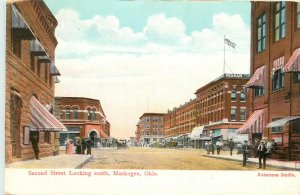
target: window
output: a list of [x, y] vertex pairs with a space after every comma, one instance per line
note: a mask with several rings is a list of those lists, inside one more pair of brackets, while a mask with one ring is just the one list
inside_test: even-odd
[[300, 3], [297, 3], [297, 28], [300, 28]]
[[240, 97], [240, 101], [246, 101], [246, 92], [245, 91], [241, 91]]
[[[283, 127], [281, 126], [279, 127], [272, 127], [271, 131], [273, 132], [271, 133], [279, 133], [283, 132]], [[281, 119], [283, 118], [275, 118], [273, 119], [271, 120], [273, 121], [275, 121]]]
[[266, 14], [264, 14], [260, 16], [257, 21], [257, 52], [260, 52], [265, 50], [266, 46]]
[[294, 73], [294, 83], [296, 84], [300, 83], [300, 73]]
[[74, 109], [73, 112], [73, 117], [74, 119], [78, 119], [78, 109]]
[[91, 111], [92, 110], [88, 109], [88, 114], [87, 112], [88, 116], [88, 120], [91, 120]]
[[258, 87], [254, 89], [254, 93], [256, 97], [261, 96], [265, 95], [264, 94], [264, 88], [260, 87]]
[[231, 101], [236, 101], [236, 95], [237, 97], [236, 93], [236, 90], [234, 88], [231, 92]]
[[282, 69], [278, 69], [280, 70], [276, 70], [273, 77], [273, 91], [281, 89], [284, 87], [284, 73]]
[[246, 119], [246, 109], [245, 108], [241, 108], [240, 111], [240, 119], [241, 121], [245, 121]]
[[148, 116], [146, 119], [146, 123], [149, 123], [150, 122], [150, 118]]
[[59, 119], [62, 119], [63, 118], [63, 114], [61, 110], [59, 116]]
[[48, 81], [48, 66], [47, 65], [49, 64], [45, 64], [44, 68], [45, 66], [45, 78], [44, 76], [45, 80], [46, 84]]
[[15, 39], [17, 38], [12, 37], [12, 48], [13, 54], [17, 56], [19, 58], [21, 58], [21, 40], [19, 39]]
[[70, 109], [68, 109], [70, 108], [66, 109], [65, 113], [66, 111], [65, 115], [66, 117], [64, 118], [69, 119], [70, 119]]
[[236, 120], [236, 108], [231, 108], [231, 120], [234, 121]]
[[91, 120], [96, 120], [96, 111], [97, 110], [93, 109], [91, 115]]
[[44, 142], [49, 143], [50, 143], [50, 132], [49, 131], [45, 131], [44, 136]]
[[285, 37], [286, 32], [286, 24], [285, 20], [286, 14], [286, 6], [285, 8], [286, 3], [283, 1], [279, 2], [278, 1], [275, 5], [275, 41], [277, 41]]

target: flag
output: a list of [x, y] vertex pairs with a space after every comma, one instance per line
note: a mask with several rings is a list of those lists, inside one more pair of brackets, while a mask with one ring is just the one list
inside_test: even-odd
[[232, 42], [228, 39], [224, 38], [224, 43], [228, 45], [229, 46], [230, 46], [235, 49], [236, 45], [236, 44]]

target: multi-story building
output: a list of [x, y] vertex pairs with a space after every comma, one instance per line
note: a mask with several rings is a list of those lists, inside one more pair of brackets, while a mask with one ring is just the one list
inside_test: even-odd
[[177, 108], [173, 108], [173, 110], [168, 110], [168, 112], [164, 117], [164, 127], [165, 137], [168, 138], [178, 138], [178, 136], [187, 136], [192, 130], [195, 126], [196, 122], [196, 99], [192, 99], [188, 102], [185, 102], [185, 104], [181, 105]]
[[251, 72], [252, 76], [246, 87], [250, 88], [249, 92], [250, 98], [249, 112], [252, 114], [244, 125], [239, 129], [239, 133], [249, 134], [252, 139], [259, 138], [274, 139], [278, 146], [278, 155], [272, 156], [278, 158], [280, 157], [290, 159], [299, 159], [300, 155], [300, 97], [299, 93], [300, 87], [300, 63], [299, 59], [300, 55], [300, 4], [296, 2], [281, 1], [279, 2], [252, 2], [251, 7]]
[[201, 137], [208, 138], [216, 138], [226, 140], [230, 138], [233, 138], [236, 133], [236, 130], [246, 121], [247, 115], [247, 94], [244, 86], [249, 79], [249, 75], [245, 74], [229, 74], [225, 73], [225, 74], [216, 79], [202, 87], [198, 89], [195, 93], [197, 97], [196, 110], [196, 126], [193, 130], [191, 135], [191, 139], [201, 140]]
[[75, 137], [79, 137], [84, 138], [89, 137], [95, 143], [102, 140], [102, 144], [106, 144], [103, 139], [107, 139], [110, 135], [110, 125], [106, 118], [106, 117], [99, 100], [81, 97], [55, 97], [55, 106], [57, 115], [60, 120], [66, 127], [68, 131], [60, 133], [60, 146], [64, 146], [67, 138], [75, 140]]
[[60, 75], [54, 64], [57, 41], [54, 34], [57, 23], [56, 19], [43, 1], [32, 0], [34, 1], [21, 1], [6, 4], [6, 87], [5, 94], [6, 98], [5, 111], [5, 127], [6, 163], [34, 158], [34, 152], [31, 144], [31, 136], [35, 134], [38, 135], [39, 143], [40, 156], [47, 156], [52, 155], [58, 149], [57, 144], [58, 134], [54, 132], [66, 129], [52, 114], [54, 101], [54, 86], [57, 81], [57, 76]]
[[140, 140], [141, 145], [146, 146], [156, 143], [162, 143], [164, 140], [164, 136], [163, 125], [164, 123], [163, 118], [164, 114], [162, 113], [145, 113], [138, 119], [140, 119], [138, 124], [137, 127], [137, 131], [141, 132], [140, 133]]

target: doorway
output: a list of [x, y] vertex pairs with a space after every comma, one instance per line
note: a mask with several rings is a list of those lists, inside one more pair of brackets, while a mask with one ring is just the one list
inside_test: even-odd
[[21, 157], [21, 151], [20, 142], [21, 138], [20, 138], [21, 118], [22, 100], [20, 94], [17, 92], [13, 90], [11, 91], [10, 102], [10, 136], [11, 134], [10, 141], [11, 147], [12, 157]]

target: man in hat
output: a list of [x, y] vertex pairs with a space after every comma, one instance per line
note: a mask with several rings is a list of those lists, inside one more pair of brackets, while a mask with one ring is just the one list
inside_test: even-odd
[[247, 156], [249, 152], [249, 147], [248, 142], [249, 141], [245, 140], [242, 146], [243, 161], [243, 166], [247, 165], [246, 164]]
[[91, 150], [92, 144], [93, 146], [93, 142], [89, 137], [86, 141], [87, 155], [89, 155], [90, 154], [91, 156]]
[[36, 160], [40, 160], [39, 155], [39, 149], [38, 145], [39, 141], [39, 137], [37, 133], [35, 132], [32, 137], [31, 140], [32, 145], [34, 152]]
[[228, 143], [230, 151], [230, 156], [232, 156], [233, 148], [234, 148], [234, 144], [233, 139], [230, 139], [229, 143]]
[[[265, 169], [266, 165], [267, 149], [265, 142], [262, 140], [259, 145], [257, 149], [259, 160], [259, 168], [261, 168]], [[262, 161], [263, 159], [263, 166], [262, 164], [261, 160]]]

